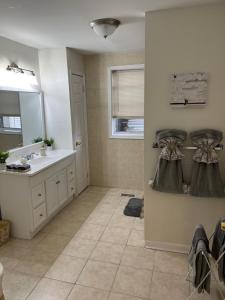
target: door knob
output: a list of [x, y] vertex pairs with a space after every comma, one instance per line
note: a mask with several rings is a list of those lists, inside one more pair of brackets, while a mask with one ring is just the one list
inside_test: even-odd
[[81, 141], [77, 141], [76, 144], [76, 146], [78, 146], [82, 144], [82, 142]]

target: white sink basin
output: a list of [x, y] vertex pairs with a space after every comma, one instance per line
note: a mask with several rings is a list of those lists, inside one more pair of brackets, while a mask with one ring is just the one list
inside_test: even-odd
[[44, 156], [40, 157], [38, 157], [28, 161], [29, 164], [31, 165], [35, 165], [39, 164], [48, 163], [53, 159], [52, 157]]
[[[75, 151], [73, 150], [60, 149], [58, 150], [49, 151], [46, 156], [40, 156], [39, 154], [35, 154], [33, 158], [32, 159], [27, 161], [27, 163], [32, 167], [26, 172], [22, 172], [24, 173], [18, 172], [10, 172], [11, 175], [17, 175], [32, 176], [51, 166], [56, 163], [66, 158], [75, 154]], [[21, 164], [21, 159], [16, 159], [18, 160], [11, 160], [6, 163], [10, 164]], [[1, 171], [0, 169], [0, 174], [4, 173], [8, 174], [9, 173], [4, 171], [6, 170]]]

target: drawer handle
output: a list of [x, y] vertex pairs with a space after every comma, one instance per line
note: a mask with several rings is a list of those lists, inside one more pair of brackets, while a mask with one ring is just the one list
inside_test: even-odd
[[61, 181], [57, 181], [56, 184], [59, 184], [60, 182]]
[[40, 193], [37, 195], [40, 197], [43, 195]]
[[40, 214], [40, 217], [43, 217], [43, 214]]
[[72, 175], [73, 173], [71, 170], [70, 174]]
[[72, 188], [71, 186], [71, 190], [74, 190], [73, 186]]

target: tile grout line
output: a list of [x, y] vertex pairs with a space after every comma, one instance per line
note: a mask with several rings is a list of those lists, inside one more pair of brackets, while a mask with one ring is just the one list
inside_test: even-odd
[[[101, 242], [101, 238], [107, 229], [109, 224], [113, 217], [113, 215], [116, 213], [115, 210], [110, 218], [108, 223], [104, 226], [105, 228], [105, 229], [100, 235], [98, 240], [97, 241], [95, 246], [92, 250], [88, 257], [85, 265], [82, 270], [83, 271], [85, 267], [91, 259], [91, 255], [92, 255], [94, 251], [97, 247], [98, 242]], [[106, 292], [108, 293], [107, 300], [109, 299], [113, 286], [118, 272], [121, 263], [121, 259], [120, 258], [120, 263], [119, 265], [115, 264], [117, 267], [117, 268], [114, 279], [111, 286], [111, 289], [108, 291]], [[82, 272], [80, 272], [78, 277], [74, 286], [79, 285], [77, 283], [80, 277]], [[68, 299], [68, 298], [72, 291], [72, 288], [69, 294], [66, 299]], [[87, 223], [88, 224], [87, 220], [83, 223]], [[126, 246], [125, 244], [124, 248], [124, 250]], [[97, 289], [97, 288], [95, 289], [100, 290], [102, 289]], [[98, 260], [94, 260], [92, 261], [96, 261]], [[93, 210], [92, 214], [94, 212]], [[91, 215], [90, 213], [89, 217]], [[101, 262], [103, 261], [98, 261]], [[96, 225], [98, 225], [97, 223]], [[113, 244], [112, 242], [111, 244]]]
[[[113, 289], [115, 283], [119, 270], [122, 265], [121, 262], [122, 264], [122, 258], [124, 254], [125, 250], [125, 249], [128, 245], [128, 241], [131, 234], [131, 230], [132, 232], [131, 228], [129, 228], [129, 232], [124, 248], [122, 256], [121, 254], [120, 263], [119, 262], [118, 267], [112, 283], [112, 285], [109, 293], [108, 300], [109, 300], [109, 298], [111, 294], [111, 292], [112, 294], [114, 290]], [[128, 294], [121, 293], [119, 294], [123, 294], [126, 295]], [[127, 295], [129, 296], [130, 296], [132, 295]], [[115, 215], [115, 212], [114, 213]]]
[[[73, 282], [73, 286], [70, 291], [65, 300], [68, 299], [68, 298], [72, 292], [72, 291], [77, 284], [78, 281], [81, 275], [81, 274], [85, 268], [88, 263], [88, 262], [90, 259], [90, 257], [97, 245], [98, 240], [97, 239], [95, 246], [91, 251], [91, 252], [88, 256], [84, 265], [82, 269], [79, 273], [79, 275], [78, 275], [76, 280], [74, 284]], [[87, 223], [88, 225], [87, 221], [90, 216], [95, 210], [97, 206], [96, 206], [93, 211], [89, 214], [87, 218], [83, 223], [82, 225], [76, 233], [72, 238], [70, 241], [71, 243], [71, 241], [81, 229], [84, 224]], [[62, 255], [63, 251], [59, 254]], [[100, 200], [98, 204], [101, 202]], [[74, 257], [76, 256], [72, 256], [70, 257]], [[66, 248], [62, 249], [64, 250]], [[67, 246], [69, 243], [66, 245]]]
[[[101, 242], [101, 239], [105, 232], [108, 228], [108, 224], [109, 224], [113, 217], [116, 213], [116, 211], [114, 211], [112, 215], [106, 225], [105, 224], [105, 229], [101, 234], [95, 246], [91, 252], [89, 256], [85, 265], [86, 266], [89, 260], [90, 262], [91, 260], [91, 255], [92, 255], [94, 251], [97, 247], [98, 242]], [[120, 257], [120, 262], [118, 266], [118, 264], [114, 264], [117, 268], [112, 284], [110, 290], [108, 292], [107, 300], [109, 299], [110, 295], [113, 290], [114, 283], [121, 264], [121, 259]], [[125, 250], [125, 246], [126, 248], [127, 244], [131, 231], [130, 229], [130, 232], [128, 236], [126, 244], [124, 246], [123, 253]], [[76, 285], [78, 281], [81, 274], [81, 271], [78, 278], [75, 285]], [[92, 260], [94, 261], [98, 261], [98, 260]], [[68, 299], [69, 295], [68, 296], [66, 299]], [[113, 244], [115, 243], [111, 243], [109, 244]], [[85, 223], [87, 221], [86, 219]], [[101, 261], [99, 261], [99, 262], [103, 262]], [[103, 240], [102, 242], [104, 242]], [[71, 292], [70, 293], [71, 295]]]
[[40, 277], [40, 278], [32, 289], [24, 299], [27, 300], [25, 299], [29, 299], [28, 298], [37, 286], [40, 282], [42, 279], [42, 277]]
[[[67, 299], [76, 285], [81, 285], [77, 283], [84, 269], [89, 261], [98, 261], [94, 259], [92, 260], [91, 256], [96, 249], [99, 242], [107, 243], [110, 244], [121, 245], [120, 243], [109, 242], [107, 241], [102, 241], [101, 239], [106, 230], [110, 228], [109, 225], [115, 215], [118, 214], [121, 203], [122, 199], [120, 201], [117, 205], [118, 208], [112, 209], [112, 214], [107, 223], [103, 225], [95, 224], [100, 226], [105, 227], [97, 240], [93, 240], [97, 243], [96, 244], [89, 254], [83, 267], [76, 279], [75, 283], [68, 282], [66, 281], [49, 278], [46, 275], [47, 273], [54, 264], [61, 254], [63, 256], [63, 252], [66, 247], [82, 228], [84, 225], [89, 223], [87, 221], [92, 214], [97, 212], [100, 204], [101, 204], [105, 197], [107, 197], [108, 192], [104, 193], [103, 197], [101, 194], [101, 200], [94, 204], [94, 208], [88, 215], [85, 220], [81, 224], [81, 225], [75, 234], [70, 239], [60, 252], [57, 255], [55, 259], [46, 272], [41, 276], [32, 275], [38, 279], [34, 286], [24, 299], [27, 299], [33, 292], [42, 279], [46, 278], [52, 280], [66, 283], [72, 285], [72, 286], [66, 298]], [[132, 225], [129, 229], [129, 233], [125, 244], [122, 245], [124, 247], [120, 259], [120, 263], [118, 264], [110, 262], [108, 263], [115, 265], [117, 267], [114, 279], [113, 280], [112, 285], [109, 291], [107, 291], [108, 295], [107, 298], [109, 299], [111, 291], [113, 293], [113, 288], [119, 269], [123, 265], [121, 265], [125, 250], [128, 245], [128, 241], [130, 237], [131, 233], [135, 225], [134, 221]], [[46, 236], [50, 235], [65, 236], [65, 234], [45, 232], [43, 230], [44, 236], [38, 241], [36, 246], [44, 240]], [[34, 249], [35, 245], [30, 248], [18, 245], [22, 248], [28, 249], [28, 252]], [[112, 197], [112, 202], [114, 197], [116, 198], [121, 196], [114, 194], [108, 196]], [[17, 273], [28, 275], [30, 275], [26, 272], [14, 271]], [[119, 228], [124, 229], [124, 227], [117, 226], [112, 224], [111, 228], [115, 227]], [[14, 266], [11, 271], [15, 270], [16, 266]], [[75, 257], [75, 256], [64, 254], [68, 256]], [[52, 253], [50, 250], [46, 252]], [[98, 194], [96, 191], [96, 197]], [[92, 240], [94, 239], [86, 239], [88, 240]], [[99, 262], [103, 262], [100, 259]], [[133, 247], [138, 247], [134, 246], [130, 245]], [[101, 290], [100, 288], [96, 290]], [[121, 293], [125, 295], [127, 294]], [[76, 198], [72, 199], [75, 200]], [[79, 258], [81, 257], [76, 257]], [[130, 296], [132, 295], [127, 295]]]
[[156, 252], [157, 251], [153, 250], [154, 251], [154, 255], [153, 264], [152, 274], [149, 286], [149, 300], [151, 300], [152, 285], [153, 281], [153, 277], [155, 270], [156, 256]]
[[[62, 255], [62, 251], [63, 252], [65, 248], [69, 243], [72, 239], [71, 237], [71, 239], [65, 246], [60, 253], [56, 258], [55, 260], [45, 273], [37, 282], [33, 288], [28, 294], [25, 299], [29, 299], [28, 298], [32, 293], [43, 278], [47, 278], [49, 277], [45, 277], [45, 276], [50, 269], [53, 265], [59, 256]], [[72, 286], [70, 293], [68, 294], [70, 294], [73, 288]], [[78, 231], [80, 230], [82, 226], [81, 226]], [[74, 199], [72, 201], [76, 199], [74, 197]], [[84, 222], [85, 224], [86, 219]], [[84, 268], [86, 265], [85, 263]], [[83, 272], [84, 267], [82, 270]], [[91, 214], [90, 212], [89, 216]], [[48, 233], [45, 234], [48, 235]], [[67, 296], [66, 300], [68, 298]], [[43, 239], [45, 238], [44, 236]], [[58, 281], [61, 282], [63, 281]], [[57, 281], [56, 279], [55, 281]], [[83, 226], [83, 223], [82, 224]], [[75, 287], [75, 284], [74, 285]]]
[[[78, 276], [74, 284], [66, 298], [67, 300], [70, 295], [71, 295], [72, 291], [76, 285], [80, 285], [76, 283], [78, 282], [78, 281], [81, 275], [81, 274], [90, 260], [91, 260], [90, 258], [92, 254], [96, 248], [98, 243], [99, 242], [101, 237], [105, 231], [105, 229], [100, 235], [94, 247], [91, 251], [86, 260], [86, 262], [83, 267], [81, 271], [80, 271]], [[95, 210], [97, 206], [95, 208], [89, 215], [82, 225], [88, 224], [88, 222], [87, 221], [90, 216]], [[81, 228], [80, 228], [76, 234], [75, 234], [71, 240], [75, 237], [75, 235], [79, 232]], [[107, 227], [107, 226], [108, 225], [104, 226]], [[101, 201], [98, 203], [99, 204]], [[111, 215], [111, 217], [110, 220], [112, 217]], [[61, 254], [62, 256], [62, 253]]]

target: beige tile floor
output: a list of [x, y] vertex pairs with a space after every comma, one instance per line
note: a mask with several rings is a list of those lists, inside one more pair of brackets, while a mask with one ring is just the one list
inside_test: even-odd
[[[143, 220], [124, 216], [123, 210], [129, 198], [120, 196], [122, 192], [132, 192], [138, 196], [143, 194], [139, 191], [90, 187], [76, 198], [59, 214], [31, 241], [12, 239], [4, 246], [0, 248], [0, 261], [4, 264], [5, 272], [3, 286], [6, 300], [112, 300], [142, 300], [146, 299], [157, 300], [186, 300], [190, 292], [189, 283], [184, 279], [187, 272], [187, 259], [186, 255], [155, 251], [144, 248], [144, 227]], [[220, 299], [214, 289], [210, 297], [205, 295], [193, 299]]]

